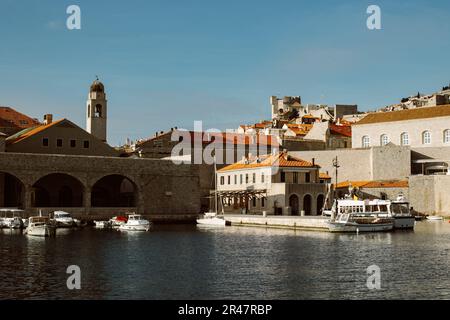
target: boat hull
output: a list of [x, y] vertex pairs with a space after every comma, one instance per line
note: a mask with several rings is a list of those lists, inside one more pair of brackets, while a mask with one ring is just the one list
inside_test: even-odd
[[149, 231], [150, 227], [149, 223], [148, 225], [121, 225], [119, 228], [119, 230], [124, 231]]
[[364, 224], [350, 223], [328, 222], [327, 224], [330, 232], [337, 233], [345, 233], [350, 232], [348, 233], [365, 232], [381, 232], [388, 231], [392, 230], [394, 226], [394, 222], [388, 223]]
[[415, 217], [411, 216], [400, 217], [396, 216], [398, 217], [394, 217], [394, 229], [414, 229], [415, 225]]
[[201, 218], [196, 220], [197, 224], [202, 225], [221, 226], [226, 226], [226, 221], [227, 220], [216, 217], [211, 217], [213, 218]]
[[41, 226], [27, 227], [27, 229], [25, 231], [26, 234], [30, 236], [47, 237], [54, 236], [56, 235], [56, 231], [55, 227], [46, 225], [45, 226]]

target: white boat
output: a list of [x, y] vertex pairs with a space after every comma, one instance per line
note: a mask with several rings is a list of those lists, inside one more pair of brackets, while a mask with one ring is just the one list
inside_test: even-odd
[[111, 222], [109, 221], [98, 221], [94, 220], [95, 226], [95, 228], [103, 229], [110, 228], [111, 226]]
[[6, 208], [2, 208], [0, 211], [3, 215], [0, 222], [0, 228], [20, 229], [24, 228], [24, 224], [21, 217], [20, 217], [24, 211], [19, 209]]
[[126, 231], [148, 231], [150, 228], [150, 223], [148, 220], [144, 219], [142, 215], [132, 214], [133, 215], [129, 215], [127, 222], [119, 227], [119, 230]]
[[63, 211], [54, 211], [53, 215], [54, 219], [56, 222], [56, 226], [59, 228], [71, 228], [76, 226], [76, 224], [70, 213]]
[[333, 205], [330, 220], [327, 221], [327, 225], [330, 232], [371, 232], [388, 231], [393, 229], [395, 219], [390, 216], [389, 207], [390, 202], [375, 201], [367, 201], [348, 199], [338, 199]]
[[126, 224], [128, 219], [126, 216], [115, 216], [109, 220], [109, 222], [112, 228], [119, 228], [121, 226]]
[[44, 237], [55, 236], [56, 234], [56, 225], [52, 224], [49, 217], [37, 216], [33, 217], [29, 218], [28, 226], [25, 230], [25, 234], [32, 236], [39, 236]]
[[207, 212], [203, 214], [200, 218], [196, 219], [196, 223], [199, 225], [208, 226], [225, 226], [227, 225], [226, 221], [223, 216], [218, 216], [217, 211], [218, 213], [218, 206], [217, 185], [217, 171], [216, 160], [214, 156], [214, 176], [215, 186], [214, 191], [215, 207], [215, 211], [213, 212]]
[[439, 216], [427, 216], [426, 219], [432, 221], [439, 221], [443, 220], [443, 217]]
[[414, 229], [416, 219], [411, 213], [409, 203], [401, 193], [397, 198], [397, 199], [391, 202], [391, 206], [389, 208], [391, 216], [394, 218], [394, 229]]

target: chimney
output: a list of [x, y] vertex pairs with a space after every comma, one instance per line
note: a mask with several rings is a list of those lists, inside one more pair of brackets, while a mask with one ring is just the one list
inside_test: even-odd
[[53, 115], [51, 114], [45, 114], [44, 117], [44, 125], [47, 125], [52, 123]]

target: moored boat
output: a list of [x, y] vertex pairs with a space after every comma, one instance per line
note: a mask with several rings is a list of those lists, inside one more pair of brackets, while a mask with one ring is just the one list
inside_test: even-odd
[[128, 216], [128, 218], [127, 222], [119, 227], [119, 230], [126, 231], [148, 231], [150, 228], [150, 221], [146, 220], [142, 215], [132, 214]]
[[36, 216], [34, 217], [30, 217], [29, 219], [28, 226], [25, 230], [25, 234], [32, 236], [37, 236], [44, 237], [55, 236], [56, 234], [56, 228], [55, 224], [52, 223], [49, 217], [40, 216]]
[[109, 220], [110, 223], [112, 228], [119, 228], [121, 226], [126, 224], [128, 219], [126, 216], [115, 216]]
[[56, 226], [59, 228], [71, 228], [76, 227], [76, 225], [75, 221], [72, 217], [70, 213], [63, 211], [54, 211], [53, 216], [56, 223]]
[[427, 216], [426, 219], [432, 221], [442, 221], [443, 219], [443, 217], [441, 216]]
[[197, 224], [202, 225], [221, 226], [226, 226], [226, 220], [222, 217], [216, 216], [218, 215], [214, 212], [207, 212], [200, 218], [199, 218], [196, 220]]
[[111, 228], [111, 222], [109, 221], [98, 221], [94, 220], [95, 228], [104, 229]]
[[328, 228], [330, 232], [357, 232], [372, 232], [389, 231], [393, 229], [394, 225], [394, 220], [391, 218], [384, 218], [368, 217], [364, 218], [358, 217], [352, 214], [344, 213], [345, 214], [340, 214], [333, 220], [330, 219], [327, 223]]

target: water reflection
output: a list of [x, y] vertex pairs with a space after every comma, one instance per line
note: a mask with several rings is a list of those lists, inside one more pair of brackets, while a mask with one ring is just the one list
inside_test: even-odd
[[[28, 237], [18, 233], [1, 230], [0, 235], [0, 268], [3, 280], [0, 298], [123, 299], [327, 299], [357, 299], [450, 298], [450, 275], [447, 267], [450, 262], [450, 224], [446, 222], [424, 222], [417, 223], [415, 232], [339, 234], [293, 230], [243, 227], [209, 228], [198, 228], [194, 226], [156, 226], [149, 232], [123, 232], [88, 228], [77, 230], [62, 230], [53, 238]], [[366, 268], [373, 264], [379, 265], [382, 272], [382, 291], [369, 291], [366, 286]], [[73, 264], [80, 266], [82, 273], [82, 290], [74, 292], [66, 289], [67, 267]]]

